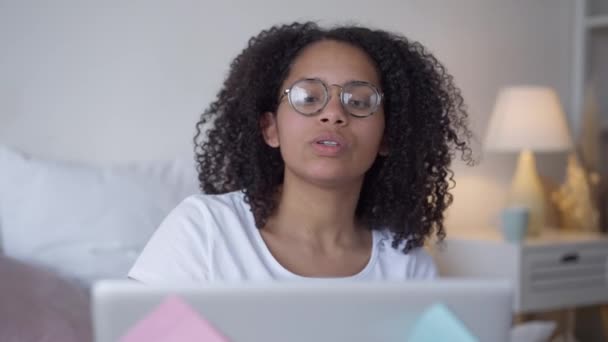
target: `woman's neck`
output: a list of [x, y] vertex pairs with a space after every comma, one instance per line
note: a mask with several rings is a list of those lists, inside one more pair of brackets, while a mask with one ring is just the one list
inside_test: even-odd
[[278, 195], [278, 206], [274, 215], [270, 217], [266, 228], [268, 233], [284, 235], [296, 239], [308, 242], [325, 250], [332, 248], [337, 245], [346, 246], [357, 245], [361, 243], [362, 230], [355, 218], [355, 212], [359, 197], [362, 181], [347, 186], [327, 188], [314, 185], [286, 175], [285, 181]]

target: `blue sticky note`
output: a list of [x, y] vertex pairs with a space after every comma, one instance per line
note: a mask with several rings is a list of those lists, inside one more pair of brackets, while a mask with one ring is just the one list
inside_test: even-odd
[[479, 342], [479, 339], [475, 337], [457, 317], [443, 304], [434, 304], [423, 312], [414, 325], [412, 332], [407, 340], [409, 342], [442, 342], [446, 341], [457, 342]]

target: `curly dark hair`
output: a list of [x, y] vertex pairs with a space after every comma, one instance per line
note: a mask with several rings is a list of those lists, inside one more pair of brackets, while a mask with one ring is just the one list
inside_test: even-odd
[[[277, 192], [283, 181], [284, 163], [278, 149], [269, 147], [264, 141], [260, 125], [260, 117], [266, 112], [276, 112], [281, 85], [287, 77], [293, 62], [303, 49], [313, 43], [324, 39], [348, 43], [363, 50], [375, 63], [384, 93], [385, 139], [390, 151], [386, 157], [379, 156], [366, 173], [355, 213], [356, 218], [372, 229], [389, 228], [394, 234], [393, 248], [398, 248], [405, 239], [404, 253], [423, 245], [426, 238], [435, 233], [439, 241], [445, 239], [444, 212], [454, 199], [449, 190], [455, 184], [450, 166], [456, 150], [460, 151], [462, 160], [473, 163], [470, 139], [472, 135], [467, 126], [467, 112], [460, 92], [442, 64], [422, 45], [397, 34], [355, 26], [350, 26], [322, 29], [316, 23], [308, 22], [273, 27], [250, 39], [247, 46], [231, 63], [229, 73], [215, 101], [205, 110], [197, 124], [194, 140], [198, 174], [201, 188], [205, 193], [216, 194], [241, 190], [250, 206], [258, 228], [262, 229], [277, 207]], [[210, 130], [205, 129], [211, 120], [214, 124]]]

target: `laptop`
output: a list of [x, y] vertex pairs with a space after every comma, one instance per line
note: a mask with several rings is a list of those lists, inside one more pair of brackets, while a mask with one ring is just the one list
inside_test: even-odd
[[[169, 296], [176, 296], [219, 331], [231, 342], [339, 341], [362, 342], [378, 341], [395, 342], [404, 342], [419, 322], [422, 315], [430, 308], [438, 305], [445, 309], [479, 341], [505, 342], [509, 340], [510, 329], [512, 321], [512, 287], [509, 282], [498, 280], [468, 280], [451, 278], [431, 281], [415, 281], [396, 283], [377, 282], [363, 283], [332, 282], [318, 283], [221, 284], [174, 287], [147, 286], [133, 281], [104, 281], [96, 283], [93, 288], [92, 307], [95, 341], [100, 342], [118, 341], [136, 324]], [[446, 322], [433, 322], [439, 329]]]

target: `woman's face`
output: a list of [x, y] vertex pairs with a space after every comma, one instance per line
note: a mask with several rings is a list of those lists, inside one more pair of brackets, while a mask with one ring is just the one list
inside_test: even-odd
[[347, 112], [340, 100], [340, 86], [352, 81], [361, 81], [373, 84], [381, 93], [379, 76], [370, 58], [360, 49], [346, 43], [328, 40], [315, 43], [305, 48], [293, 63], [288, 76], [281, 87], [281, 91], [288, 88], [298, 80], [314, 78], [324, 81], [331, 97], [325, 107], [319, 112], [310, 116], [303, 115], [294, 109], [286, 96], [282, 98], [275, 115], [267, 112], [262, 121], [264, 137], [268, 145], [279, 148], [285, 164], [285, 177], [295, 176], [308, 182], [324, 186], [351, 185], [362, 181], [365, 173], [374, 162], [381, 148], [385, 122], [385, 118], [382, 103], [372, 115], [365, 117], [356, 117]]

